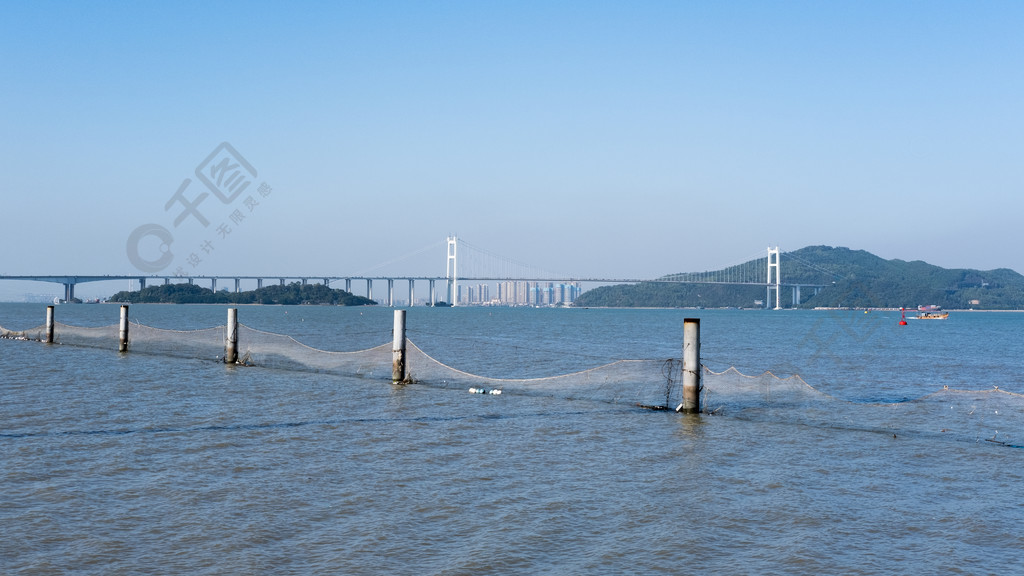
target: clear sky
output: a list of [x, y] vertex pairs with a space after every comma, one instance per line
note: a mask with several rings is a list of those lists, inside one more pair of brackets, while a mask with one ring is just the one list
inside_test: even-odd
[[[127, 250], [132, 232], [153, 224], [171, 233], [174, 260], [160, 273], [338, 275], [374, 272], [444, 275], [446, 235], [456, 234], [478, 247], [551, 271], [594, 276], [641, 277], [718, 268], [745, 260], [772, 244], [788, 250], [824, 243], [948, 267], [1024, 269], [1021, 226], [1024, 193], [1024, 2], [207, 2], [32, 2], [0, 3], [0, 274], [124, 274], [140, 272]], [[228, 151], [201, 166], [223, 141], [253, 169], [242, 193], [208, 187], [195, 172], [211, 173]], [[137, 243], [141, 259], [157, 261], [160, 241], [150, 233]], [[210, 223], [205, 227], [174, 198], [187, 179], [180, 196]], [[432, 244], [414, 260], [399, 260]]]

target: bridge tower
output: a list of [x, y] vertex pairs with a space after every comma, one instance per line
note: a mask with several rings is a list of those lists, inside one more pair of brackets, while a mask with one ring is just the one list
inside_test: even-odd
[[457, 285], [457, 236], [449, 236], [448, 239], [446, 274], [448, 285], [448, 302], [452, 307], [457, 305], [458, 292]]
[[773, 287], [775, 292], [775, 310], [781, 310], [780, 302], [781, 286], [780, 258], [781, 252], [777, 245], [774, 249], [770, 247], [768, 249], [767, 270], [766, 305], [771, 302], [771, 294]]

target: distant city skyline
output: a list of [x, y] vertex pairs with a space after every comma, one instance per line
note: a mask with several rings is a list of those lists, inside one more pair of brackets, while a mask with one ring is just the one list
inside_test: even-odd
[[[677, 2], [517, 4], [471, 3], [267, 3], [81, 4], [7, 3], [0, 7], [0, 51], [4, 56], [0, 149], [3, 237], [0, 247], [0, 274], [128, 274], [141, 273], [216, 275], [391, 274], [444, 275], [443, 240], [452, 234], [510, 259], [568, 276], [641, 277], [725, 268], [776, 244], [784, 251], [820, 244], [868, 251], [886, 259], [921, 260], [947, 268], [1024, 270], [1017, 219], [1024, 210], [1022, 147], [1024, 86], [1024, 4], [939, 2], [924, 5], [882, 3]], [[0, 282], [0, 301], [59, 291], [59, 286]], [[108, 286], [80, 286], [82, 297], [107, 296]]]

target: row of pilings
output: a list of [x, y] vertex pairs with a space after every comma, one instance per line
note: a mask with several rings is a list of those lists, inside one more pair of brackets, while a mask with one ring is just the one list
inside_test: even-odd
[[[700, 357], [700, 318], [686, 318], [684, 322], [682, 378], [682, 401], [676, 408], [677, 412], [691, 414], [700, 413], [701, 370]], [[392, 382], [397, 383], [409, 383], [406, 353], [406, 310], [394, 310], [392, 358]], [[238, 308], [228, 308], [227, 313], [227, 322], [224, 342], [225, 350], [223, 361], [227, 364], [238, 364]], [[118, 335], [118, 350], [122, 353], [129, 352], [129, 336], [128, 305], [121, 305]], [[45, 343], [54, 343], [54, 306], [47, 306], [45, 330]]]
[[[118, 336], [118, 346], [119, 352], [128, 352], [129, 334], [128, 305], [122, 305], [120, 309], [120, 314]], [[54, 306], [47, 306], [46, 314], [44, 342], [50, 344], [54, 343], [55, 327], [55, 319]]]

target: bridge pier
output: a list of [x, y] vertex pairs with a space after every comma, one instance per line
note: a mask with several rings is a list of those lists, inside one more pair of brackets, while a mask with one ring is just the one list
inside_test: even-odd
[[146, 278], [144, 277], [140, 277], [139, 280], [140, 290], [142, 290], [146, 288]]
[[284, 278], [280, 278], [280, 286], [285, 286], [286, 282], [286, 279]]
[[372, 281], [371, 277], [366, 279], [367, 287], [367, 295], [366, 297], [371, 300], [373, 299], [372, 294]]
[[388, 277], [387, 281], [388, 285], [388, 292], [387, 303], [388, 307], [394, 307], [394, 279]]
[[257, 289], [262, 289], [263, 287], [263, 280], [262, 278], [258, 278], [257, 281]]
[[346, 278], [345, 281], [345, 291], [351, 293], [352, 290], [351, 285], [351, 278]]
[[69, 303], [73, 301], [75, 297], [74, 295], [75, 283], [71, 282], [67, 282], [69, 283], [64, 283], [65, 293], [65, 302]]
[[408, 302], [409, 307], [414, 306], [415, 299], [414, 292], [415, 284], [415, 280], [411, 278], [408, 279], [409, 285], [409, 304]]
[[429, 296], [430, 306], [435, 306], [436, 302], [435, 279], [429, 279]]
[[446, 270], [446, 277], [448, 281], [447, 291], [448, 293], [448, 304], [453, 307], [457, 305], [459, 297], [458, 291], [457, 270], [457, 237], [451, 235], [448, 239]]
[[778, 246], [768, 249], [767, 272], [768, 294], [767, 293], [768, 302], [770, 302], [770, 293], [773, 286], [775, 290], [775, 310], [781, 310], [781, 252]]
[[240, 278], [235, 278], [234, 281], [234, 290], [235, 294], [240, 293]]
[[217, 290], [217, 279], [215, 278], [211, 278], [211, 290], [214, 292], [218, 291]]

